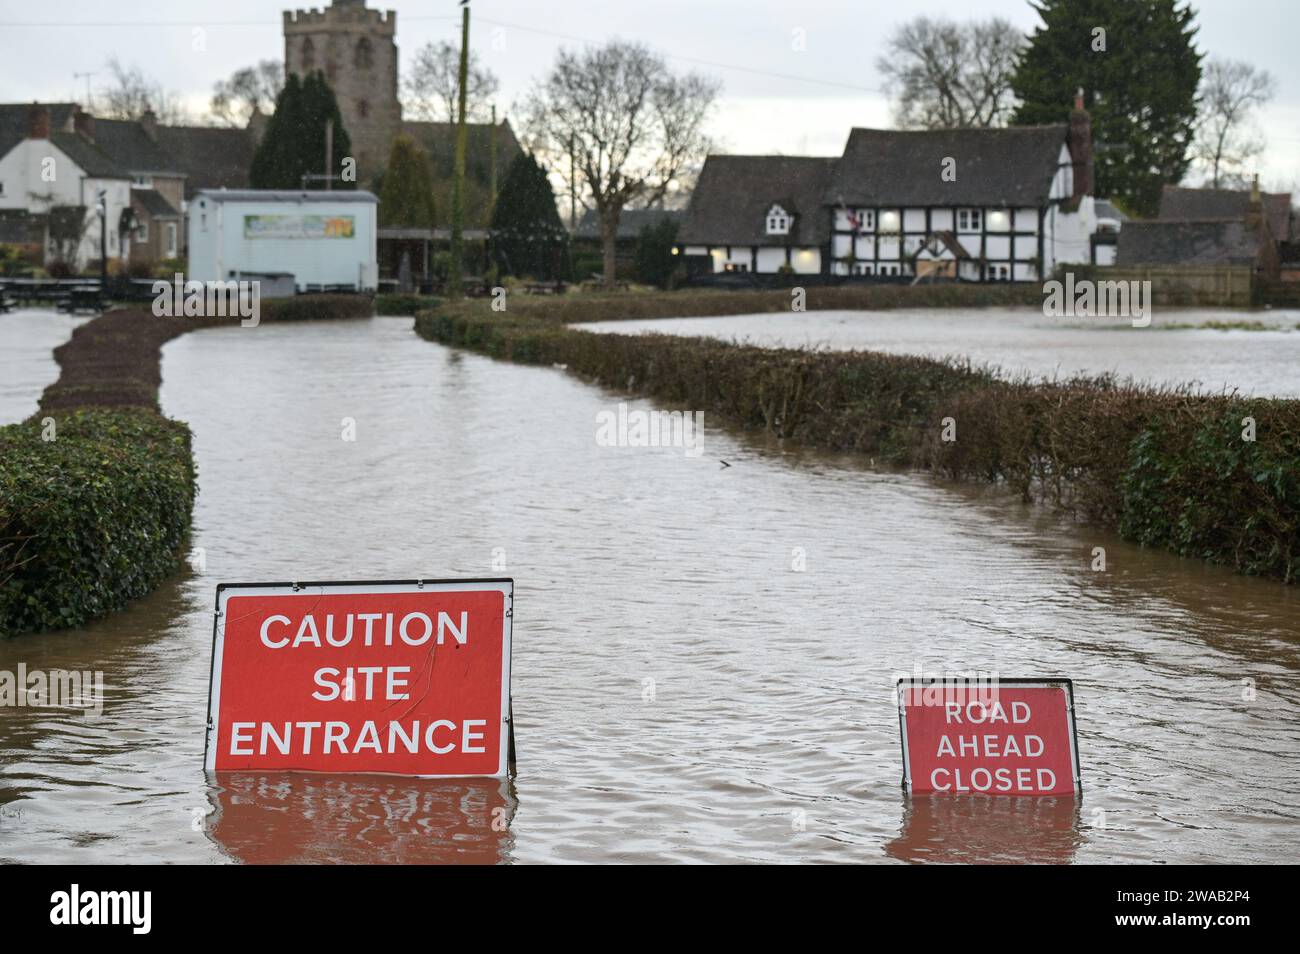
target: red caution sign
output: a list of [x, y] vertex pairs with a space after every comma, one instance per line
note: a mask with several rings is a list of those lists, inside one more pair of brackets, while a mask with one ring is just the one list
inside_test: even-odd
[[1081, 792], [1081, 788], [1071, 680], [1065, 679], [1023, 679], [973, 683], [902, 679], [898, 685], [899, 718], [902, 739], [905, 787], [914, 794], [1060, 795]]
[[212, 771], [235, 770], [379, 773], [430, 777], [505, 776], [511, 759], [510, 676], [513, 581], [499, 579], [475, 581], [412, 581], [361, 583], [223, 584], [218, 587], [204, 767]]

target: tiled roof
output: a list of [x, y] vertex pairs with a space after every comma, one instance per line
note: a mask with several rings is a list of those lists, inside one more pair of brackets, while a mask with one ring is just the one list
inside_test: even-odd
[[230, 189], [245, 188], [249, 185], [248, 176], [256, 146], [253, 136], [247, 129], [214, 127], [158, 126], [155, 130], [159, 146], [174, 159], [175, 166], [186, 175], [185, 192], [187, 200], [200, 190], [226, 188]]
[[137, 203], [153, 218], [167, 217], [177, 217], [181, 214], [158, 192], [152, 189], [144, 189], [132, 188], [131, 195], [133, 204]]
[[[955, 129], [908, 131], [856, 128], [851, 131], [845, 150], [824, 199], [827, 205], [874, 206], [980, 206], [1039, 207], [1046, 204], [1070, 127], [1064, 124], [986, 129]], [[945, 158], [955, 159], [955, 181], [944, 181], [941, 174]]]
[[1117, 265], [1173, 265], [1256, 264], [1260, 251], [1260, 234], [1238, 218], [1208, 221], [1185, 222], [1177, 221], [1129, 221], [1118, 234]]
[[[706, 159], [687, 210], [678, 241], [685, 245], [792, 245], [815, 246], [823, 243], [829, 227], [829, 213], [823, 206], [823, 198], [837, 161], [833, 158], [713, 155]], [[766, 212], [776, 203], [795, 218], [789, 235], [768, 235], [766, 231]]]
[[94, 120], [94, 141], [96, 146], [110, 157], [115, 164], [134, 173], [163, 173], [182, 174], [177, 160], [150, 137], [141, 123], [136, 121], [104, 119]]
[[[431, 158], [435, 177], [444, 178], [453, 174], [457, 125], [450, 123], [423, 121], [404, 121], [401, 125], [401, 132], [413, 138]], [[486, 183], [490, 175], [492, 123], [467, 123], [466, 174]], [[522, 152], [517, 139], [508, 121], [502, 120], [496, 127], [497, 171], [499, 181], [503, 181], [511, 163]]]
[[[1202, 188], [1189, 188], [1165, 185], [1162, 192], [1158, 219], [1182, 221], [1241, 218], [1249, 211], [1251, 193], [1247, 190], [1237, 190]], [[1291, 237], [1291, 193], [1261, 193], [1262, 204], [1268, 219], [1271, 232], [1276, 240], [1285, 241]]]

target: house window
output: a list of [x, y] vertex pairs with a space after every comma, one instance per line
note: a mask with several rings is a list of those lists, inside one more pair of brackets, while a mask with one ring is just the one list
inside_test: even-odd
[[727, 262], [724, 267], [725, 272], [749, 272], [749, 265], [742, 263]]
[[981, 227], [982, 212], [978, 209], [959, 209], [957, 214], [958, 218], [958, 231], [979, 231]]
[[167, 257], [172, 258], [176, 257], [177, 251], [178, 227], [176, 223], [167, 223], [165, 228], [166, 242], [166, 246], [165, 253]]
[[149, 241], [149, 229], [147, 221], [141, 221], [137, 226], [135, 239], [143, 244]]
[[789, 233], [791, 218], [780, 205], [773, 205], [767, 213], [766, 226], [766, 232], [770, 235], [784, 235]]
[[148, 175], [135, 175], [132, 181], [132, 188], [143, 188], [147, 189], [153, 187], [152, 177]]
[[847, 223], [850, 231], [857, 233], [875, 231], [875, 210], [859, 209], [855, 211], [847, 211]]
[[1011, 266], [1008, 264], [991, 264], [988, 269], [988, 277], [990, 281], [1011, 281]]
[[870, 263], [859, 263], [854, 265], [854, 274], [859, 275], [867, 275], [869, 276], [874, 274], [874, 266]]
[[315, 66], [314, 45], [310, 38], [305, 38], [302, 45], [302, 63], [304, 70], [310, 70]]

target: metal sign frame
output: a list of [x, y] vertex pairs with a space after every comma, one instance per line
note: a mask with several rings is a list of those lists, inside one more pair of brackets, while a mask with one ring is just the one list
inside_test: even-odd
[[243, 595], [245, 590], [267, 595], [293, 595], [313, 591], [346, 594], [418, 593], [437, 586], [445, 592], [480, 592], [486, 590], [499, 590], [504, 596], [501, 697], [501, 716], [507, 727], [500, 741], [497, 774], [490, 776], [458, 776], [454, 775], [402, 776], [439, 778], [476, 777], [513, 778], [516, 773], [515, 740], [511, 683], [513, 637], [514, 578], [418, 578], [400, 580], [219, 583], [216, 589], [210, 668], [207, 718], [204, 753], [204, 771], [214, 772], [216, 756], [215, 738], [220, 703], [222, 651], [225, 637], [224, 626], [226, 604], [231, 595]]

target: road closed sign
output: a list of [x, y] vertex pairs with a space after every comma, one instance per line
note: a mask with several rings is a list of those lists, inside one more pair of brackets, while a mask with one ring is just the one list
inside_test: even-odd
[[217, 592], [205, 762], [207, 770], [378, 773], [431, 777], [505, 776], [511, 759], [510, 678], [513, 583], [505, 578], [488, 580], [273, 584], [221, 584]]
[[1081, 792], [1072, 686], [1069, 679], [983, 681], [979, 682], [902, 680], [898, 684], [899, 719], [902, 740], [905, 787], [914, 794], [1060, 795]]

